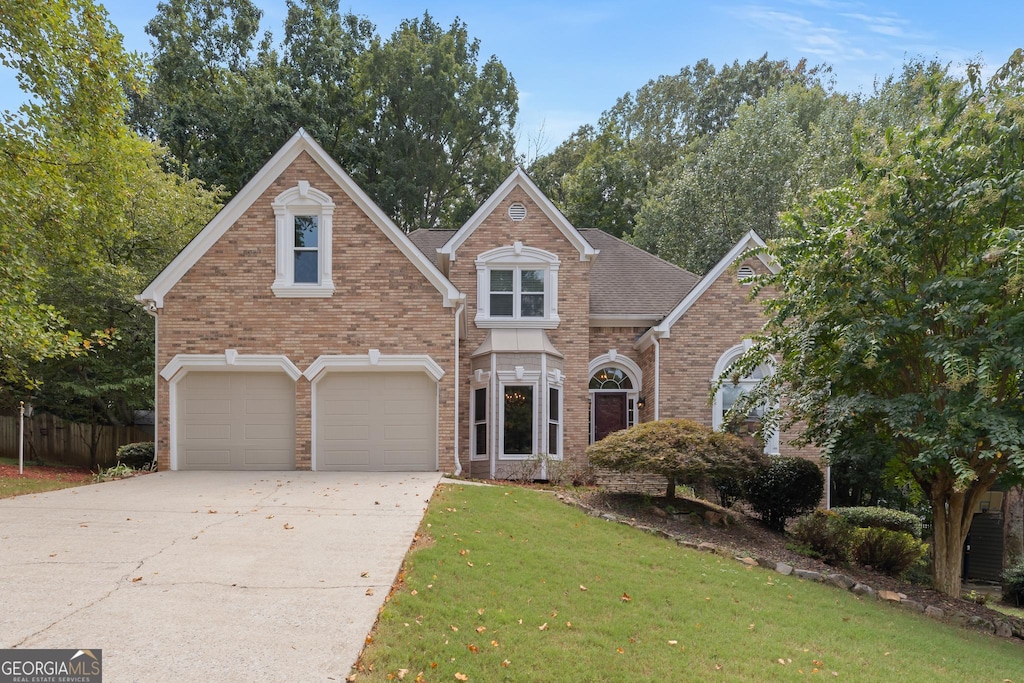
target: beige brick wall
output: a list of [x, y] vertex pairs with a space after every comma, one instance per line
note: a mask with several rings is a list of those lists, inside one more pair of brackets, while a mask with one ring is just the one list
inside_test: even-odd
[[[722, 274], [672, 328], [670, 338], [661, 339], [660, 418], [676, 417], [690, 419], [711, 426], [712, 410], [709, 400], [715, 365], [722, 354], [759, 329], [764, 321], [761, 303], [749, 299], [750, 288], [738, 283], [735, 267]], [[790, 434], [780, 435], [780, 454], [817, 457], [817, 450], [809, 448], [799, 449], [789, 444]], [[758, 274], [765, 271], [764, 265], [755, 257], [740, 263], [753, 267]]]
[[[477, 327], [474, 322], [477, 308], [477, 272], [475, 262], [479, 254], [501, 246], [510, 246], [516, 241], [557, 255], [560, 261], [558, 276], [558, 310], [560, 321], [559, 328], [547, 331], [549, 338], [556, 349], [564, 355], [563, 421], [564, 457], [582, 463], [588, 438], [588, 380], [587, 373], [589, 361], [589, 262], [582, 262], [577, 250], [522, 189], [515, 188], [507, 196], [457, 250], [456, 259], [450, 266], [449, 278], [458, 289], [467, 295], [467, 336], [461, 347], [462, 375], [464, 379], [460, 409], [460, 458], [464, 464], [469, 461], [469, 404], [465, 398], [469, 389], [469, 356], [484, 341], [488, 330]], [[522, 222], [514, 222], [507, 216], [508, 205], [520, 201], [527, 209], [527, 216]]]
[[[365, 354], [373, 347], [385, 354], [429, 354], [447, 373], [441, 380], [438, 436], [440, 470], [453, 471], [454, 309], [443, 307], [441, 294], [309, 156], [303, 152], [167, 294], [159, 319], [158, 367], [162, 369], [175, 354], [219, 354], [230, 348], [242, 354], [284, 354], [303, 371], [321, 354]], [[277, 298], [271, 290], [275, 275], [275, 217], [270, 203], [278, 194], [297, 185], [299, 180], [308, 180], [313, 187], [330, 195], [336, 205], [333, 223], [333, 279], [337, 291], [329, 298]], [[311, 394], [309, 382], [303, 376], [296, 385], [296, 467], [310, 468], [311, 442]], [[161, 469], [169, 469], [169, 383], [158, 380], [158, 445]]]

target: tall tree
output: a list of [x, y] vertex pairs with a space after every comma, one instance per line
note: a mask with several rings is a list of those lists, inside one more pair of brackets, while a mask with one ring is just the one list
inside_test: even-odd
[[781, 269], [760, 279], [755, 290], [770, 288], [768, 323], [735, 370], [740, 375], [775, 357], [778, 371], [738, 403], [738, 412], [757, 404], [774, 405], [785, 394], [785, 415], [770, 409], [766, 427], [804, 425], [803, 438], [828, 450], [845, 434], [871, 425], [880, 439], [892, 447], [893, 464], [913, 478], [931, 505], [934, 523], [934, 584], [950, 596], [959, 594], [963, 546], [977, 501], [999, 477], [1024, 478], [1024, 296], [1024, 87], [1024, 53], [1019, 50], [983, 85], [977, 65], [969, 67], [966, 81], [943, 72], [921, 75], [922, 106], [911, 128], [886, 130], [883, 149], [860, 154], [861, 179], [822, 194], [810, 210], [785, 216], [790, 236], [773, 242], [769, 250]]
[[519, 106], [515, 81], [496, 56], [479, 65], [479, 40], [470, 40], [466, 24], [456, 19], [446, 31], [426, 12], [421, 19], [405, 20], [385, 43], [375, 39], [360, 68], [361, 87], [374, 118], [365, 135], [370, 145], [365, 181], [367, 189], [380, 206], [407, 230], [423, 227], [457, 226], [471, 215], [480, 202], [495, 189], [514, 164], [514, 125]]

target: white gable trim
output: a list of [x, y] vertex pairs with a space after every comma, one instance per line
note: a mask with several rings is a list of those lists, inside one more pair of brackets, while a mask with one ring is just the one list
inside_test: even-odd
[[404, 355], [382, 354], [378, 349], [370, 349], [366, 355], [320, 355], [302, 374], [312, 382], [316, 382], [323, 373], [330, 371], [364, 372], [369, 371], [390, 371], [395, 372], [422, 371], [436, 381], [440, 381], [445, 372], [441, 366], [428, 355]]
[[465, 298], [436, 266], [415, 247], [405, 234], [369, 197], [308, 133], [300, 128], [242, 189], [136, 298], [140, 303], [153, 302], [156, 308], [162, 308], [164, 297], [197, 262], [260, 197], [302, 152], [308, 153], [313, 159], [347, 195], [399, 249], [441, 294], [444, 307], [450, 307]]
[[522, 188], [527, 194], [578, 251], [581, 261], [590, 260], [599, 253], [565, 217], [533, 182], [520, 167], [516, 168], [491, 196], [484, 202], [467, 222], [441, 247], [436, 251], [444, 258], [454, 262], [458, 249], [508, 195], [516, 187]]
[[[636, 349], [644, 350], [652, 344], [654, 338], [670, 338], [671, 329], [713, 284], [739, 259], [749, 250], [762, 249], [767, 245], [752, 229], [705, 275], [661, 322], [646, 332], [635, 344]], [[762, 252], [756, 256], [771, 272], [779, 272], [779, 266], [766, 254]]]

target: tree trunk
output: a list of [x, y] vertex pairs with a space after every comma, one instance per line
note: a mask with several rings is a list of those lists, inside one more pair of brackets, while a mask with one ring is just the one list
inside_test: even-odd
[[1004, 492], [1002, 509], [1003, 519], [1003, 570], [1007, 569], [1018, 562], [1024, 561], [1024, 489], [1020, 486], [1015, 486]]
[[973, 512], [980, 497], [986, 493], [992, 482], [990, 479], [984, 482], [976, 482], [965, 491], [960, 492], [947, 488], [933, 492], [932, 499], [934, 529], [933, 550], [934, 561], [933, 570], [933, 580], [935, 589], [949, 596], [960, 597], [963, 566], [963, 547], [973, 519]]
[[674, 500], [675, 496], [676, 486], [676, 480], [674, 476], [668, 474], [667, 478], [667, 482], [666, 499], [670, 501]]

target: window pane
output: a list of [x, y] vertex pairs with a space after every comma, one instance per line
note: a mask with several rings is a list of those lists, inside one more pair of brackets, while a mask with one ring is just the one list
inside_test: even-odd
[[621, 369], [612, 367], [608, 367], [598, 370], [592, 377], [589, 384], [589, 388], [594, 389], [633, 389], [632, 384], [629, 378]]
[[314, 250], [312, 251], [295, 251], [294, 278], [295, 283], [319, 283], [318, 262], [318, 252]]
[[487, 388], [481, 388], [474, 391], [474, 421], [479, 422], [486, 421], [486, 402]]
[[521, 298], [521, 317], [544, 317], [544, 294], [523, 294]]
[[504, 401], [504, 454], [529, 455], [533, 453], [533, 388], [529, 386], [510, 386], [505, 388]]
[[723, 414], [729, 411], [743, 392], [743, 389], [741, 385], [737, 385], [730, 382], [724, 382], [721, 388], [722, 398]]
[[510, 270], [492, 270], [490, 273], [490, 288], [491, 292], [513, 292], [513, 272]]
[[511, 293], [507, 294], [502, 294], [491, 294], [490, 299], [490, 315], [493, 317], [512, 317], [513, 313], [513, 296]]
[[544, 270], [523, 270], [521, 273], [521, 292], [544, 292]]
[[480, 423], [475, 426], [475, 455], [485, 455], [488, 453], [487, 444], [487, 423]]
[[558, 423], [549, 423], [548, 430], [548, 442], [549, 446], [548, 450], [550, 455], [558, 455], [559, 451], [558, 438]]
[[559, 417], [559, 390], [556, 388], [549, 388], [549, 420], [558, 422]]
[[309, 247], [314, 248], [318, 247], [318, 216], [297, 216], [294, 218], [295, 238], [294, 246], [297, 248]]

